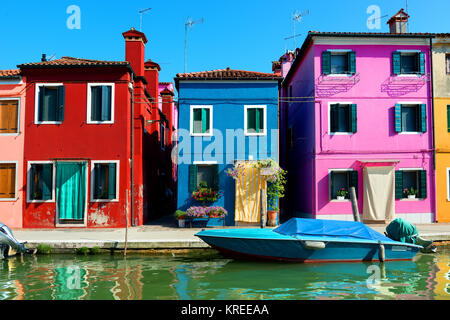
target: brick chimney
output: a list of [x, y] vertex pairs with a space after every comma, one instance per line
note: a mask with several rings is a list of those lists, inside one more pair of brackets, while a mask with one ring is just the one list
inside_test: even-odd
[[125, 60], [129, 62], [133, 70], [137, 76], [144, 76], [145, 47], [146, 42], [147, 44], [147, 39], [144, 33], [138, 31], [132, 28], [122, 34], [125, 39]]
[[407, 25], [408, 19], [410, 16], [406, 13], [405, 13], [403, 7], [400, 11], [388, 20], [387, 24], [389, 24], [390, 32], [390, 33], [394, 33], [401, 34], [407, 33]]
[[284, 54], [284, 55], [280, 57], [279, 62], [280, 60], [281, 76], [284, 77], [285, 77], [289, 71], [291, 67], [294, 60], [294, 53], [293, 51], [289, 51]]
[[272, 70], [275, 75], [280, 76], [281, 76], [281, 62], [279, 61], [273, 61], [272, 64]]
[[168, 138], [168, 144], [172, 144], [172, 136], [174, 124], [173, 123], [174, 118], [173, 111], [173, 99], [174, 93], [170, 90], [166, 88], [160, 92], [160, 93], [162, 100], [162, 111], [165, 115], [166, 116], [169, 123]]
[[159, 93], [158, 95], [159, 89], [158, 91], [159, 81], [159, 71], [161, 70], [160, 66], [156, 63], [149, 59], [145, 62], [144, 67], [144, 71], [145, 77], [148, 83], [146, 87], [148, 92], [155, 100], [156, 104], [152, 105], [152, 107], [158, 107], [158, 99]]

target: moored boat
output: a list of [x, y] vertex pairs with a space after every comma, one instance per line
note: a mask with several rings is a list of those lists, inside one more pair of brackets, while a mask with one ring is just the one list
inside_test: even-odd
[[423, 246], [395, 241], [379, 233], [360, 222], [313, 219], [293, 218], [275, 229], [265, 228], [238, 228], [207, 230], [203, 230], [195, 235], [225, 255], [240, 258], [301, 262], [351, 262], [381, 260], [379, 261], [411, 260]]

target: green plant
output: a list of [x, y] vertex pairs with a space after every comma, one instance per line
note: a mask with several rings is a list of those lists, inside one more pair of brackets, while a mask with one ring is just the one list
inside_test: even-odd
[[218, 200], [222, 195], [223, 194], [219, 191], [212, 188], [208, 188], [206, 183], [204, 182], [200, 182], [198, 189], [192, 193], [192, 198], [198, 201], [204, 202], [203, 203], [203, 205], [206, 205], [206, 202], [214, 202]]
[[91, 248], [90, 247], [89, 253], [93, 255], [99, 254], [100, 252], [100, 247], [96, 246], [95, 246]]
[[80, 247], [82, 248], [77, 248], [76, 251], [77, 254], [82, 255], [87, 255], [89, 252], [89, 248], [85, 247]]
[[418, 189], [414, 189], [413, 187], [410, 187], [410, 189], [405, 188], [403, 192], [406, 196], [413, 195], [417, 196], [418, 192]]
[[345, 197], [348, 193], [347, 189], [346, 191], [345, 188], [340, 188], [342, 189], [338, 190], [336, 194], [337, 194], [337, 196]]
[[270, 168], [272, 173], [271, 175], [266, 177], [267, 184], [267, 197], [268, 207], [270, 210], [279, 211], [278, 203], [278, 199], [285, 197], [285, 185], [287, 181], [286, 177], [287, 171], [286, 171], [279, 167], [278, 163], [272, 159], [268, 159], [262, 160], [257, 161], [256, 166], [259, 168]]
[[37, 248], [37, 252], [40, 254], [50, 254], [52, 251], [52, 247], [50, 245], [42, 244], [38, 244]]
[[185, 219], [187, 215], [185, 211], [180, 210], [176, 210], [174, 214], [174, 217], [176, 220]]

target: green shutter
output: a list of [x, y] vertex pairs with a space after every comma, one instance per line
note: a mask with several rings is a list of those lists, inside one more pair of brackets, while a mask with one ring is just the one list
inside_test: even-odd
[[109, 163], [108, 166], [108, 199], [115, 199], [116, 197], [116, 164], [114, 163]]
[[202, 121], [202, 109], [198, 108], [197, 108], [193, 110], [193, 117], [192, 122], [193, 120], [192, 127], [193, 133], [202, 133], [197, 131], [196, 130], [195, 123], [199, 121]]
[[338, 112], [337, 108], [339, 107], [339, 104], [334, 104], [330, 105], [330, 128], [331, 132], [337, 132], [338, 122]]
[[[358, 171], [351, 171], [349, 172], [350, 176], [349, 186], [352, 187], [352, 186], [355, 187], [356, 198], [358, 198]], [[349, 192], [348, 196], [350, 197], [350, 190], [348, 190]]]
[[425, 199], [426, 197], [427, 199], [427, 172], [426, 170], [423, 170], [419, 171], [419, 198]]
[[331, 52], [327, 51], [323, 51], [322, 54], [322, 74], [323, 74], [327, 75], [331, 73]]
[[212, 188], [215, 190], [219, 190], [219, 166], [218, 164], [214, 164], [213, 167], [213, 184]]
[[347, 57], [348, 59], [349, 73], [354, 74], [356, 73], [356, 55], [355, 51], [351, 51], [350, 53], [349, 51]]
[[447, 105], [447, 129], [449, 133], [450, 131], [450, 105]]
[[43, 179], [42, 180], [42, 200], [48, 200], [52, 199], [52, 187], [53, 165], [51, 164], [43, 164], [41, 174], [39, 178]]
[[427, 130], [427, 125], [426, 108], [426, 104], [421, 104], [420, 107], [420, 131], [422, 132], [426, 132]]
[[189, 185], [188, 189], [189, 193], [190, 193], [194, 192], [197, 188], [197, 177], [198, 169], [197, 165], [189, 165]]
[[43, 112], [44, 114], [44, 104], [45, 90], [45, 86], [40, 86], [42, 87], [36, 87], [37, 90], [39, 90], [38, 115], [38, 121], [44, 121]]
[[403, 171], [399, 170], [396, 170], [395, 173], [395, 198], [398, 199], [402, 199], [403, 197]]
[[329, 175], [329, 179], [330, 183], [329, 188], [330, 200], [336, 198], [334, 197], [337, 195], [333, 194], [334, 187], [333, 189], [334, 185], [334, 171], [330, 171]]
[[247, 131], [254, 130], [257, 132], [256, 115], [256, 110], [258, 109], [252, 108], [248, 108], [247, 111]]
[[30, 194], [29, 197], [29, 199], [33, 200], [37, 200], [35, 198], [35, 188], [36, 190], [35, 183], [35, 173], [36, 175], [35, 169], [35, 165], [32, 164], [30, 167], [29, 174], [29, 182], [30, 184], [28, 189]]
[[425, 74], [425, 54], [424, 52], [420, 52], [418, 55], [418, 61], [419, 71], [421, 75]]
[[58, 89], [57, 94], [57, 98], [56, 115], [56, 120], [59, 121], [64, 121], [65, 103], [65, 86], [59, 86]]
[[395, 132], [401, 132], [402, 130], [402, 125], [401, 108], [401, 104], [396, 104], [395, 107]]
[[201, 111], [202, 129], [202, 133], [208, 133], [208, 132], [210, 129], [210, 109], [206, 108], [202, 108]]
[[400, 74], [401, 72], [401, 56], [400, 52], [393, 52], [393, 60], [392, 58], [393, 64], [393, 74], [396, 75]]
[[349, 120], [350, 126], [350, 132], [354, 133], [357, 132], [357, 105], [355, 104], [351, 104], [350, 107], [350, 111], [349, 113], [350, 117], [350, 122]]

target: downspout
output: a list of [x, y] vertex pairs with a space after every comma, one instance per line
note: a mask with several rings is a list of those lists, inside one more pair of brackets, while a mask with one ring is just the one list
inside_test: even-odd
[[[131, 179], [131, 218], [132, 226], [134, 223], [134, 177], [133, 173], [134, 155], [134, 82], [133, 73], [131, 73], [131, 85], [132, 83], [131, 90], [131, 117], [130, 121], [131, 127], [131, 133], [130, 137], [131, 143], [130, 142], [131, 156], [131, 160], [130, 165], [131, 175], [130, 173]], [[128, 219], [127, 222], [128, 224]]]
[[436, 156], [435, 133], [435, 118], [434, 111], [435, 107], [434, 102], [434, 91], [433, 68], [433, 64], [432, 39], [430, 36], [429, 40], [430, 44], [430, 70], [431, 78], [430, 80], [431, 84], [430, 89], [431, 87], [431, 94], [432, 116], [432, 139], [433, 161], [433, 175], [434, 201], [434, 222], [437, 222], [437, 200], [436, 169]]

